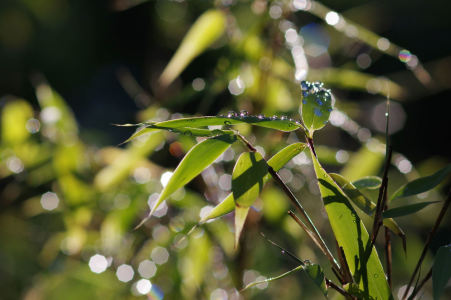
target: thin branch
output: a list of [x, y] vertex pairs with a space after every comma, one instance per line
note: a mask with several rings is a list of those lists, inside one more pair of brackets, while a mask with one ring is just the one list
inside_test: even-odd
[[373, 246], [377, 237], [380, 228], [382, 224], [382, 213], [385, 206], [386, 201], [387, 197], [388, 177], [388, 170], [390, 165], [392, 154], [392, 148], [388, 147], [386, 159], [382, 181], [381, 186], [379, 190], [379, 194], [374, 217], [372, 233], [371, 238], [371, 247]]
[[406, 299], [407, 295], [408, 292], [424, 259], [426, 255], [426, 253], [432, 240], [432, 238], [435, 234], [451, 202], [451, 190], [448, 194], [448, 197], [444, 204], [434, 225], [434, 226], [428, 235], [426, 242], [421, 255], [418, 262], [412, 275], [405, 291], [401, 299]]
[[282, 254], [286, 254], [287, 255], [292, 259], [301, 265], [305, 265], [304, 261], [303, 261], [292, 253], [287, 250], [279, 245], [275, 242], [266, 237], [266, 235], [265, 234], [261, 232], [262, 237], [264, 238], [270, 243], [274, 246], [280, 249]]
[[409, 296], [408, 300], [414, 299], [414, 298], [419, 291], [420, 291], [423, 286], [432, 276], [432, 266], [431, 268], [427, 274], [423, 279], [417, 286], [413, 291], [411, 295]]
[[[308, 214], [300, 203], [296, 197], [288, 187], [283, 181], [278, 174], [272, 167], [268, 165], [268, 171], [276, 182], [278, 182], [282, 189], [291, 201], [297, 210], [302, 216], [310, 228], [318, 243], [321, 244], [321, 248], [325, 250], [328, 254], [328, 256], [332, 257], [333, 265], [340, 270], [337, 262], [334, 258], [321, 235], [312, 221]], [[236, 134], [241, 141], [247, 146], [250, 151], [255, 152], [257, 151], [255, 147], [240, 134], [237, 132]]]
[[387, 272], [386, 270], [387, 279], [390, 289], [392, 289], [392, 256], [391, 239], [390, 232], [388, 228], [385, 228], [385, 254], [386, 264]]
[[310, 229], [297, 217], [294, 212], [290, 211], [288, 211], [288, 213], [298, 225], [302, 228], [318, 247], [329, 260], [331, 263], [334, 269], [339, 273], [341, 273], [341, 271], [340, 267], [337, 263], [327, 247], [325, 247], [325, 245], [320, 242]]

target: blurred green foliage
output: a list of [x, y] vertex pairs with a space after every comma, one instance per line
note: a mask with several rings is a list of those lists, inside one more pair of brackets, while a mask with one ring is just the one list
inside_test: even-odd
[[[190, 229], [231, 191], [233, 163], [244, 148], [236, 143], [212, 165], [185, 187], [177, 190], [155, 210], [154, 217], [138, 230], [133, 230], [155, 204], [175, 166], [198, 141], [194, 136], [157, 131], [142, 136], [123, 146], [116, 146], [102, 128], [117, 132], [126, 132], [110, 123], [165, 121], [186, 114], [226, 114], [231, 110], [299, 119], [300, 96], [299, 79], [320, 80], [333, 92], [336, 109], [331, 113], [330, 124], [316, 134], [319, 160], [328, 170], [337, 171], [350, 181], [381, 173], [385, 147], [378, 124], [385, 124], [376, 107], [388, 96], [394, 100], [392, 113], [394, 153], [390, 173], [390, 195], [407, 181], [434, 173], [450, 161], [449, 151], [440, 139], [428, 138], [407, 127], [405, 136], [395, 132], [404, 126], [405, 110], [417, 104], [426, 113], [435, 106], [426, 98], [450, 89], [447, 52], [432, 53], [418, 47], [430, 61], [422, 65], [416, 56], [377, 34], [383, 30], [384, 6], [360, 1], [324, 1], [344, 13], [337, 17], [317, 1], [306, 11], [299, 7], [313, 4], [308, 1], [225, 0], [221, 1], [169, 1], [111, 0], [107, 8], [98, 3], [66, 0], [4, 1], [0, 5], [1, 98], [0, 161], [0, 287], [2, 299], [132, 299], [136, 298], [169, 299], [239, 299], [239, 289], [251, 282], [284, 273], [297, 265], [260, 236], [261, 231], [301, 258], [327, 267], [327, 260], [286, 213], [289, 203], [275, 183], [269, 182], [249, 211], [239, 250], [234, 250], [233, 218], [229, 215], [198, 227], [188, 236]], [[407, 235], [407, 256], [403, 252], [401, 239], [393, 238], [393, 292], [406, 284], [422, 249], [425, 236], [437, 217], [439, 205], [431, 205], [414, 215], [396, 219]], [[316, 184], [311, 158], [302, 152], [280, 170], [281, 177], [301, 200], [330, 245], [333, 241]], [[294, 273], [289, 277], [245, 291], [240, 297], [254, 299], [306, 299], [323, 297], [304, 273]], [[96, 53], [102, 43], [114, 54], [127, 56], [125, 66], [113, 64], [115, 84], [100, 91], [87, 89], [94, 94], [89, 102], [76, 102], [70, 88], [88, 83], [87, 74], [109, 59]], [[304, 141], [301, 135], [241, 124], [235, 127], [270, 157], [290, 143]], [[125, 30], [120, 43], [105, 42], [110, 18], [133, 16], [145, 11], [146, 22]], [[435, 250], [450, 242], [450, 217], [444, 221], [426, 257], [425, 266], [430, 268]], [[422, 201], [440, 201], [449, 180], [436, 189], [419, 195]], [[147, 48], [124, 39], [134, 30], [140, 31], [137, 40], [145, 41]], [[431, 153], [424, 141], [421, 147], [411, 147], [413, 138], [424, 140], [440, 149]], [[435, 117], [424, 123], [439, 124], [435, 129], [446, 128], [446, 119]], [[361, 192], [375, 202], [377, 191], [368, 189]], [[397, 200], [402, 205], [418, 202], [415, 196]], [[392, 41], [400, 44], [409, 42], [404, 36], [394, 34]], [[137, 71], [132, 63], [135, 59], [147, 67]], [[441, 18], [424, 19], [425, 29]], [[425, 298], [433, 295], [430, 281], [425, 288]], [[119, 105], [119, 95], [134, 107]], [[371, 219], [362, 214], [362, 221], [370, 228]], [[53, 85], [48, 84], [36, 71], [43, 73]], [[54, 90], [65, 90], [68, 100]], [[324, 267], [327, 278], [333, 278], [332, 272]], [[103, 123], [99, 128], [80, 125]], [[417, 36], [417, 29], [404, 34]]]

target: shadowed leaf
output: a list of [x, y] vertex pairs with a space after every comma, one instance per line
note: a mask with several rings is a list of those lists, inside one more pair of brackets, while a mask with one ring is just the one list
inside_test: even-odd
[[235, 246], [238, 247], [239, 238], [250, 206], [255, 202], [263, 187], [263, 179], [268, 171], [268, 165], [259, 152], [246, 152], [241, 154], [237, 161], [232, 174], [232, 191], [235, 203]]
[[[305, 149], [306, 145], [303, 143], [296, 143], [290, 145], [286, 147], [281, 150], [270, 159], [268, 161], [268, 165], [272, 167], [276, 171], [280, 170], [284, 165], [294, 157], [300, 153]], [[232, 193], [231, 193], [220, 203], [207, 215], [203, 217], [200, 221], [201, 224], [211, 219], [219, 217], [232, 212], [235, 206], [234, 198]], [[263, 177], [263, 182], [266, 183], [272, 176], [268, 173]]]
[[448, 244], [439, 248], [435, 257], [434, 264], [432, 270], [432, 279], [434, 300], [439, 300], [445, 289], [445, 288], [451, 277], [451, 244]]
[[355, 280], [361, 293], [367, 298], [384, 299], [393, 299], [382, 266], [375, 248], [371, 246], [369, 236], [363, 223], [356, 213], [352, 206], [348, 197], [329, 175], [321, 166], [311, 149], [311, 155], [321, 194], [328, 217], [337, 242], [343, 248], [349, 267], [349, 269]]
[[382, 180], [380, 177], [376, 176], [367, 176], [353, 182], [351, 183], [358, 189], [378, 189], [380, 186], [382, 182]]
[[404, 216], [409, 215], [415, 213], [432, 204], [437, 203], [442, 201], [431, 201], [429, 202], [423, 202], [411, 204], [399, 207], [393, 208], [383, 212], [383, 217], [386, 218], [392, 218]]
[[435, 187], [447, 177], [451, 171], [451, 165], [449, 165], [444, 168], [429, 176], [419, 178], [408, 183], [404, 185], [399, 189], [392, 195], [391, 200], [398, 198], [406, 197], [422, 193], [430, 190]]

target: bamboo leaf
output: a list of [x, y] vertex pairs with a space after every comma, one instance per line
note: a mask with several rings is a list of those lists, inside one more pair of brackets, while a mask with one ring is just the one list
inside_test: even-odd
[[351, 183], [358, 189], [378, 189], [380, 186], [382, 182], [382, 180], [380, 177], [376, 176], [367, 176], [353, 182]]
[[432, 201], [428, 202], [423, 202], [411, 204], [394, 208], [388, 210], [383, 212], [383, 217], [386, 218], [392, 218], [404, 216], [412, 214], [417, 212], [430, 205], [435, 203], [442, 202], [440, 201]]
[[221, 10], [209, 10], [202, 14], [191, 27], [182, 41], [176, 52], [164, 70], [160, 78], [160, 81], [163, 86], [168, 86], [186, 67], [191, 61], [201, 53], [221, 36], [225, 30], [226, 26], [226, 16]]
[[449, 244], [439, 248], [435, 257], [434, 264], [432, 268], [432, 274], [433, 294], [434, 300], [439, 300], [445, 289], [445, 288], [451, 277], [451, 244]]
[[310, 265], [306, 265], [304, 269], [309, 277], [312, 279], [315, 284], [321, 291], [326, 298], [327, 298], [327, 290], [324, 272], [319, 264], [311, 264]]
[[406, 197], [422, 193], [430, 190], [435, 187], [445, 179], [450, 174], [451, 170], [451, 165], [449, 165], [429, 176], [419, 178], [408, 183], [404, 185], [400, 188], [392, 195], [391, 200], [399, 198]]
[[367, 231], [363, 223], [356, 213], [352, 206], [348, 197], [321, 166], [311, 149], [313, 163], [321, 194], [330, 223], [336, 239], [339, 245], [343, 248], [349, 267], [351, 273], [361, 292], [365, 299], [373, 298], [376, 299], [393, 299], [378, 255], [374, 247], [372, 247]]
[[[268, 161], [268, 165], [272, 167], [276, 171], [280, 170], [284, 165], [294, 157], [300, 153], [306, 148], [306, 144], [302, 143], [294, 143], [284, 148], [277, 153], [270, 159]], [[231, 193], [220, 203], [207, 215], [203, 217], [200, 221], [201, 224], [207, 221], [224, 215], [232, 212], [235, 206], [234, 202], [233, 193]], [[268, 173], [263, 177], [263, 182], [266, 183], [272, 176]]]
[[263, 188], [263, 179], [268, 171], [268, 165], [259, 152], [245, 152], [240, 155], [235, 165], [232, 176], [232, 191], [235, 203], [235, 247], [238, 246], [239, 239], [249, 208], [257, 198]]
[[319, 82], [311, 83], [307, 81], [301, 81], [302, 95], [302, 102], [300, 108], [300, 113], [302, 117], [302, 120], [308, 131], [310, 137], [312, 136], [314, 131], [320, 129], [325, 126], [329, 118], [330, 113], [332, 110], [332, 97], [330, 91], [323, 88], [323, 84]]
[[[343, 191], [356, 206], [363, 211], [366, 215], [372, 216], [377, 205], [370, 200], [357, 189], [353, 184], [348, 181], [342, 176], [334, 173], [329, 174], [336, 183], [341, 187]], [[400, 226], [391, 218], [387, 218], [383, 220], [384, 226], [388, 228], [402, 239], [403, 243], [403, 248], [406, 249], [406, 237], [404, 232]]]
[[207, 139], [196, 145], [187, 153], [174, 172], [169, 181], [161, 193], [158, 199], [155, 203], [149, 214], [137, 227], [141, 226], [146, 221], [149, 219], [161, 203], [173, 193], [177, 190], [185, 185], [195, 177], [200, 174], [203, 170], [211, 164], [232, 144], [236, 141], [236, 136], [222, 135], [213, 138]]
[[125, 141], [122, 143], [126, 143], [136, 138], [157, 130], [166, 130], [175, 133], [177, 133], [189, 136], [198, 137], [211, 137], [215, 136], [229, 134], [227, 135], [232, 135], [235, 133], [231, 130], [227, 130], [213, 129], [214, 130], [188, 127], [181, 127], [173, 128], [160, 126], [152, 124], [146, 124], [145, 127], [140, 128], [131, 136]]
[[301, 124], [291, 119], [284, 117], [276, 117], [254, 116], [243, 113], [239, 114], [234, 112], [223, 116], [207, 116], [183, 118], [166, 121], [155, 123], [148, 123], [148, 125], [153, 125], [168, 128], [191, 127], [191, 128], [196, 127], [211, 126], [226, 125], [226, 126], [246, 123], [262, 127], [284, 131], [288, 132], [303, 128]]

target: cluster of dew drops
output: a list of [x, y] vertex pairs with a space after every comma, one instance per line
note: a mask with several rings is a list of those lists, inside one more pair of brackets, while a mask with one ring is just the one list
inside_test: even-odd
[[[307, 98], [308, 96], [313, 95], [317, 105], [322, 106], [327, 103], [331, 101], [331, 92], [329, 89], [325, 89], [322, 82], [317, 82], [301, 81], [301, 85], [303, 100], [302, 102], [304, 105], [308, 103]], [[322, 115], [321, 109], [315, 108], [314, 111], [315, 115], [320, 116]], [[333, 111], [331, 105], [328, 109], [329, 112]]]
[[[247, 112], [248, 111], [242, 110], [240, 112], [230, 111], [226, 114], [217, 116], [223, 118], [227, 118], [237, 120], [241, 120], [245, 122], [250, 122], [275, 121], [286, 121], [290, 122], [289, 126], [293, 123], [299, 125], [300, 121], [295, 120], [286, 116], [278, 116], [274, 115], [270, 117], [262, 114], [256, 115], [252, 115]], [[226, 125], [231, 123], [224, 122]]]

